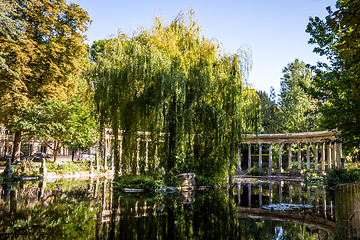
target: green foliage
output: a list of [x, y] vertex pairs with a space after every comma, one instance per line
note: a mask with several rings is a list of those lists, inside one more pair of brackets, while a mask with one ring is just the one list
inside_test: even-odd
[[356, 182], [360, 182], [360, 169], [347, 170], [345, 169], [331, 169], [327, 171], [326, 178], [326, 182], [329, 188], [330, 187], [335, 187], [340, 184], [351, 183]]
[[68, 173], [75, 173], [81, 171], [88, 171], [90, 170], [88, 161], [74, 162], [70, 161], [64, 162], [66, 163], [58, 164], [56, 163], [51, 161], [47, 161], [46, 163], [47, 171], [50, 172], [56, 172], [61, 174]]
[[196, 177], [196, 184], [198, 187], [201, 186], [206, 186], [213, 189], [222, 187], [223, 186], [226, 184], [226, 179], [217, 177], [218, 178], [210, 177], [209, 177], [198, 175]]
[[[54, 161], [56, 162], [57, 151], [61, 145], [66, 146], [89, 147], [93, 145], [97, 136], [95, 119], [88, 108], [81, 104], [75, 99], [60, 100], [56, 99], [53, 100], [43, 99], [42, 104], [22, 109], [13, 119], [10, 124], [13, 129], [17, 129], [29, 132], [34, 136], [36, 136], [45, 141], [46, 145], [54, 152]], [[55, 141], [55, 146], [51, 143]]]
[[19, 176], [21, 177], [38, 176], [39, 174], [39, 169], [31, 160], [27, 160], [23, 159], [13, 170], [13, 175]]
[[258, 167], [257, 166], [253, 166], [250, 170], [250, 173], [249, 171], [248, 175], [255, 176], [261, 176], [266, 174], [260, 172]]
[[355, 162], [351, 163], [346, 164], [346, 166], [345, 166], [347, 170], [351, 170], [360, 169], [360, 162]]
[[173, 171], [168, 171], [164, 176], [164, 180], [166, 185], [169, 186], [176, 186], [180, 185], [178, 183], [179, 178], [178, 180], [177, 174], [174, 174]]
[[[120, 221], [117, 214], [112, 215], [108, 231], [104, 235], [101, 239], [135, 239], [134, 234], [139, 239], [248, 239], [252, 240], [263, 239], [275, 239], [279, 238], [284, 239], [300, 240], [307, 239], [311, 240], [320, 239], [333, 239], [333, 233], [317, 229], [316, 227], [284, 221], [277, 221], [254, 217], [250, 218], [239, 217], [239, 210], [237, 207], [237, 188], [224, 190], [200, 192], [196, 192], [196, 200], [190, 204], [179, 204], [174, 197], [170, 199], [165, 197], [156, 201], [147, 200], [146, 204], [139, 200], [130, 199], [121, 195], [113, 200], [115, 207], [112, 209], [122, 209]], [[145, 217], [139, 217], [142, 215], [148, 215]], [[283, 229], [280, 233], [279, 229]]]
[[315, 101], [304, 91], [303, 86], [307, 87], [310, 85], [312, 74], [310, 70], [305, 63], [295, 59], [295, 61], [289, 64], [283, 69], [284, 77], [282, 77], [279, 103], [280, 111], [279, 116], [280, 122], [278, 130], [279, 132], [292, 133], [309, 131], [315, 128], [314, 121], [316, 118], [316, 114]]
[[359, 75], [360, 71], [359, 52], [359, 38], [355, 37], [360, 34], [360, 30], [358, 24], [360, 3], [358, 0], [350, 1], [337, 1], [336, 7], [339, 9], [334, 13], [329, 6], [327, 9], [329, 14], [326, 18], [326, 22], [317, 17], [311, 18], [306, 30], [311, 36], [309, 43], [315, 45], [314, 52], [327, 57], [329, 63], [320, 63], [312, 68], [317, 73], [308, 90], [312, 97], [318, 99], [318, 105], [322, 120], [319, 124], [326, 129], [338, 129], [338, 138], [342, 140], [345, 152], [350, 151], [355, 147], [360, 146], [360, 130], [357, 126], [360, 119], [360, 94]]
[[155, 191], [159, 189], [163, 186], [164, 186], [164, 182], [162, 178], [158, 176], [135, 175], [129, 175], [127, 176], [123, 176], [115, 178], [114, 183], [118, 188], [129, 188], [140, 189], [144, 189], [148, 191]]
[[53, 190], [60, 189], [64, 192], [73, 192], [78, 189], [86, 189], [87, 186], [88, 188], [88, 182], [86, 181], [80, 181], [76, 179], [70, 179], [72, 180], [53, 182], [47, 182], [46, 185], [46, 190]]
[[66, 201], [62, 200], [48, 208], [42, 208], [38, 207], [31, 211], [27, 212], [25, 216], [19, 216], [16, 218], [3, 218], [1, 221], [2, 226], [6, 226], [6, 233], [7, 239], [53, 239], [55, 235], [57, 239], [94, 239], [95, 235], [96, 221], [94, 217], [96, 210], [91, 210], [91, 204], [83, 201], [79, 202], [75, 200]]
[[[1, 21], [0, 30], [0, 36], [3, 36], [5, 40], [12, 41], [20, 40], [23, 35], [22, 29], [26, 25], [24, 21], [17, 21], [11, 18], [10, 16], [12, 16], [16, 15], [16, 10], [19, 6], [17, 2], [15, 1], [0, 1], [0, 23]], [[5, 56], [9, 54], [7, 51], [0, 51], [0, 69], [4, 71], [8, 71], [13, 74], [14, 74], [9, 68], [4, 57]], [[25, 0], [24, 3], [26, 4]]]
[[0, 122], [6, 125], [19, 110], [37, 102], [44, 98], [65, 98], [71, 95], [76, 85], [75, 77], [80, 73], [86, 54], [86, 50], [83, 44], [84, 40], [82, 33], [86, 30], [89, 19], [87, 12], [82, 9], [77, 5], [71, 3], [69, 4], [64, 0], [56, 0], [52, 1], [42, 0], [29, 0], [27, 1], [1, 1], [1, 4], [13, 4], [12, 9], [5, 13], [8, 20], [14, 23], [19, 24], [23, 23], [21, 30], [23, 35], [21, 39], [10, 39], [7, 35], [9, 31], [0, 31], [0, 52], [7, 52], [2, 57], [10, 71], [0, 70], [0, 101], [3, 105], [0, 109]]
[[360, 22], [360, 0], [342, 0], [337, 2], [336, 6], [338, 10], [332, 13], [332, 18], [327, 18], [327, 24], [331, 27], [334, 32], [336, 31], [341, 33], [340, 39], [336, 46], [336, 48], [340, 53], [339, 57], [345, 59], [353, 56], [357, 56], [357, 60], [360, 53], [359, 49], [360, 29], [359, 21]]
[[323, 176], [316, 174], [318, 173], [307, 172], [304, 177], [305, 182], [309, 184], [322, 184], [324, 181], [325, 180]]
[[277, 133], [278, 126], [279, 124], [279, 108], [276, 102], [274, 88], [271, 87], [270, 91], [270, 95], [269, 97], [265, 91], [256, 91], [259, 96], [261, 103], [261, 132], [264, 133]]
[[[258, 126], [259, 100], [255, 91], [247, 86], [245, 79], [251, 67], [250, 49], [241, 49], [235, 54], [222, 54], [218, 43], [203, 36], [194, 18], [194, 11], [190, 9], [189, 13], [181, 12], [173, 22], [166, 24], [157, 18], [151, 30], [140, 28], [131, 37], [121, 32], [118, 37], [110, 39], [98, 50], [101, 54], [97, 55], [92, 77], [95, 87], [95, 99], [103, 126], [111, 126], [114, 136], [115, 172], [119, 172], [119, 165], [123, 172], [135, 174], [138, 157], [138, 147], [140, 147], [139, 155], [144, 157], [146, 149], [144, 145], [146, 138], [151, 139], [148, 143], [148, 163], [151, 171], [156, 165], [175, 172], [182, 168], [205, 176], [226, 175], [228, 163], [234, 164], [242, 133], [256, 131]], [[121, 134], [122, 158], [118, 150], [120, 143], [118, 138], [119, 130], [123, 130]], [[145, 160], [140, 157], [140, 164]], [[145, 138], [144, 133], [150, 133]]]
[[[80, 73], [86, 56], [83, 33], [86, 29], [90, 20], [87, 13], [76, 4], [68, 3], [64, 0], [31, 0], [9, 1], [0, 1], [5, 8], [0, 10], [1, 25], [0, 30], [0, 100], [1, 104], [0, 113], [0, 124], [5, 125], [8, 129], [15, 130], [15, 134], [12, 161], [18, 160], [20, 154], [21, 134], [22, 129], [12, 129], [11, 123], [14, 116], [19, 114], [22, 109], [39, 103], [43, 98], [51, 99], [71, 97], [77, 85], [76, 78]], [[22, 37], [17, 39], [9, 37], [9, 31], [14, 31], [14, 27], [22, 33]], [[8, 25], [16, 23], [12, 27]]]

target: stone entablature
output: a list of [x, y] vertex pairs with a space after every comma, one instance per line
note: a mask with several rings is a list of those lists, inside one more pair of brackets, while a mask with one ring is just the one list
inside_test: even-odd
[[243, 139], [243, 143], [252, 143], [250, 144], [264, 143], [268, 144], [273, 143], [284, 143], [313, 142], [311, 143], [319, 142], [336, 141], [335, 132], [327, 131], [318, 131], [316, 132], [291, 133], [277, 134], [269, 134], [249, 135], [245, 135]]
[[[287, 172], [293, 171], [292, 166], [292, 155], [291, 148], [292, 144], [297, 144], [298, 148], [297, 155], [297, 167], [296, 171], [302, 173], [302, 163], [301, 148], [302, 144], [306, 144], [306, 171], [308, 172], [312, 171], [323, 174], [325, 171], [327, 162], [327, 169], [336, 168], [343, 168], [344, 166], [342, 159], [342, 143], [336, 137], [336, 132], [330, 131], [320, 131], [316, 132], [293, 133], [279, 134], [269, 134], [249, 135], [245, 135], [241, 143], [248, 145], [248, 166], [247, 171], [250, 171], [252, 166], [251, 151], [251, 145], [255, 144], [259, 145], [259, 170], [263, 172], [262, 151], [262, 145], [268, 145], [269, 153], [268, 169], [267, 174], [271, 175], [273, 171], [273, 163], [272, 148], [273, 144], [278, 144], [279, 148], [279, 160], [278, 173], [280, 174], [284, 172], [283, 163], [283, 146], [288, 144], [288, 165]], [[241, 171], [241, 163], [240, 152], [239, 150], [238, 161], [238, 167], [237, 172]], [[310, 145], [313, 145], [314, 153], [313, 159], [311, 159], [310, 149]], [[314, 162], [312, 170], [311, 168], [311, 162]], [[319, 149], [321, 149], [321, 156], [319, 153]]]

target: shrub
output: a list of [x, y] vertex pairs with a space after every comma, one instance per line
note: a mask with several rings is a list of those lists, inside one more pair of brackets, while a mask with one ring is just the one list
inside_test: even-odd
[[360, 169], [354, 169], [350, 170], [342, 169], [331, 169], [327, 171], [326, 180], [327, 185], [330, 187], [334, 187], [340, 184], [350, 183], [355, 182], [360, 182]]
[[316, 173], [314, 173], [308, 172], [304, 177], [305, 182], [309, 184], [322, 184], [324, 182], [324, 178], [321, 176], [320, 176]]
[[115, 185], [119, 188], [127, 188], [144, 189], [148, 191], [155, 191], [161, 188], [164, 184], [162, 179], [159, 179], [155, 176], [135, 175], [130, 175], [126, 176], [123, 176], [115, 178], [114, 181]]
[[248, 175], [255, 176], [260, 176], [264, 175], [264, 174], [260, 172], [257, 166], [255, 166], [251, 168], [249, 173], [248, 174]]
[[179, 180], [176, 174], [171, 171], [169, 171], [163, 175], [165, 180], [166, 185], [169, 186], [178, 186], [179, 184], [178, 180]]
[[217, 188], [225, 185], [226, 181], [224, 178], [214, 177], [207, 177], [199, 175], [197, 175], [196, 178], [196, 185], [199, 186], [206, 186], [210, 188]]

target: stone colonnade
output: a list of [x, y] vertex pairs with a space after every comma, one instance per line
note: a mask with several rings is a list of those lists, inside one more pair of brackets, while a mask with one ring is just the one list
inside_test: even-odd
[[[140, 163], [139, 165], [140, 157], [140, 145], [141, 141], [145, 142], [145, 171], [149, 171], [149, 142], [152, 140], [148, 137], [151, 133], [150, 132], [146, 132], [138, 131], [137, 134], [138, 134], [138, 138], [136, 139], [137, 143], [136, 160], [136, 174], [140, 175]], [[108, 159], [108, 158], [110, 154], [111, 162], [111, 169], [114, 170], [114, 150], [112, 144], [114, 140], [114, 136], [112, 133], [112, 129], [108, 128], [104, 130], [103, 147], [104, 159]], [[123, 152], [122, 145], [123, 137], [122, 135], [123, 131], [119, 130], [118, 138], [119, 144], [119, 156], [121, 162]], [[120, 163], [119, 175], [120, 173], [120, 175], [124, 173], [124, 168], [123, 170]], [[104, 161], [104, 164], [106, 164], [106, 161]], [[157, 166], [156, 162], [154, 166]], [[131, 170], [131, 166], [129, 170], [130, 172]], [[106, 168], [108, 167], [103, 166]]]
[[[325, 171], [325, 162], [327, 162], [327, 168], [343, 168], [342, 155], [342, 143], [336, 140], [334, 132], [324, 131], [318, 132], [293, 133], [289, 134], [259, 134], [258, 136], [252, 135], [246, 135], [243, 141], [244, 144], [248, 144], [248, 166], [247, 171], [249, 171], [253, 165], [251, 154], [251, 148], [253, 144], [257, 144], [259, 147], [259, 158], [258, 167], [262, 173], [264, 165], [263, 161], [262, 150], [263, 145], [268, 145], [269, 151], [268, 161], [267, 165], [268, 169], [267, 174], [271, 175], [273, 171], [273, 166], [272, 145], [277, 144], [279, 148], [279, 162], [277, 171], [280, 175], [284, 171], [283, 162], [288, 160], [288, 166], [287, 171], [293, 171], [302, 172], [302, 155], [301, 148], [305, 143], [306, 147], [306, 171], [309, 172], [312, 170], [317, 173], [323, 174]], [[297, 144], [298, 148], [297, 155], [297, 167], [292, 168], [292, 155], [291, 148], [293, 144]], [[310, 144], [313, 144], [314, 152], [314, 160], [313, 158], [314, 166], [311, 170]], [[285, 145], [288, 145], [288, 159], [283, 159], [283, 149]], [[239, 150], [238, 161], [238, 171], [241, 171], [241, 161], [240, 152]], [[321, 151], [319, 155], [319, 150]]]

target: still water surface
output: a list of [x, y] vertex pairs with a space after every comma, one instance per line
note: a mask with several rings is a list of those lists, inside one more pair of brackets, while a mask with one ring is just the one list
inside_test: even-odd
[[334, 207], [332, 194], [325, 191], [325, 187], [311, 187], [298, 182], [274, 181], [241, 181], [236, 178], [234, 187], [215, 191], [201, 191], [158, 195], [142, 194], [124, 194], [114, 189], [111, 180], [92, 179], [88, 181], [75, 181], [47, 183], [43, 182], [30, 182], [13, 185], [7, 184], [2, 184], [0, 206], [0, 239], [334, 239], [335, 226], [334, 219]]

